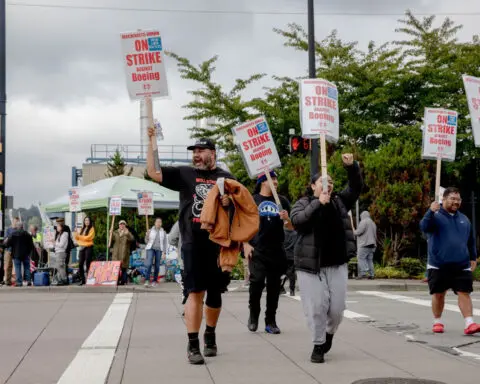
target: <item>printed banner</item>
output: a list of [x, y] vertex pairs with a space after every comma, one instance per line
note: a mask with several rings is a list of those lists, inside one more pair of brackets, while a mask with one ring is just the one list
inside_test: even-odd
[[86, 285], [93, 286], [116, 286], [118, 282], [119, 277], [121, 268], [121, 261], [104, 261], [102, 262], [96, 261], [91, 263], [90, 268], [88, 272], [87, 278]]
[[117, 216], [121, 215], [122, 197], [120, 196], [112, 196], [110, 200], [109, 213], [112, 216]]
[[463, 75], [463, 80], [467, 99], [468, 103], [471, 122], [472, 129], [475, 145], [476, 147], [480, 147], [480, 78], [473, 77], [471, 76]]
[[69, 190], [69, 211], [72, 212], [80, 212], [81, 210], [81, 206], [79, 192], [79, 188], [72, 188], [70, 189]]
[[43, 234], [43, 245], [44, 249], [51, 249], [55, 248], [55, 229], [54, 227], [49, 225], [45, 225], [42, 230]]
[[250, 177], [253, 178], [265, 173], [266, 170], [271, 170], [281, 166], [281, 162], [270, 130], [264, 117], [260, 117], [254, 120], [244, 123], [232, 129], [235, 141], [243, 158], [245, 166]]
[[121, 36], [123, 55], [123, 59], [126, 70], [126, 78], [129, 95], [132, 100], [142, 99], [146, 97], [169, 97], [161, 36], [159, 31], [151, 30], [134, 32], [122, 33]]
[[324, 79], [305, 79], [300, 81], [300, 115], [302, 134], [303, 138], [318, 138], [324, 133], [328, 142], [337, 142], [339, 137], [339, 119], [338, 96], [337, 86]]
[[425, 159], [435, 159], [439, 158], [443, 160], [451, 161], [455, 161], [456, 149], [457, 123], [457, 117], [458, 115], [456, 111], [441, 109], [425, 108], [424, 126], [423, 133], [423, 148], [422, 157]]
[[153, 201], [153, 193], [151, 192], [141, 192], [137, 194], [138, 215], [143, 216], [147, 215], [149, 216], [153, 216], [154, 212]]

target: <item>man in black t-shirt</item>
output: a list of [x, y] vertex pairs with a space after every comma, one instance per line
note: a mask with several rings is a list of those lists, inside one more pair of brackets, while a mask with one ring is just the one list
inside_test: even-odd
[[[150, 141], [147, 158], [147, 170], [150, 177], [169, 189], [179, 191], [180, 196], [179, 224], [182, 241], [182, 253], [184, 260], [184, 286], [188, 296], [187, 302], [185, 306], [185, 319], [188, 335], [188, 359], [191, 364], [204, 364], [204, 359], [200, 351], [199, 342], [199, 332], [202, 320], [203, 302], [206, 292], [205, 309], [206, 329], [204, 337], [204, 355], [208, 357], [216, 356], [217, 352], [215, 329], [221, 310], [221, 295], [226, 289], [228, 279], [222, 272], [218, 264], [220, 249], [218, 245], [209, 240], [209, 233], [201, 228], [200, 217], [205, 200], [209, 192], [221, 177], [233, 179], [231, 174], [216, 167], [216, 151], [215, 144], [209, 139], [200, 139], [192, 146], [187, 149], [193, 151], [192, 161], [194, 166], [162, 167], [160, 174], [155, 171], [153, 149]], [[231, 203], [227, 194], [222, 198], [222, 204], [225, 208]], [[149, 129], [149, 137], [155, 136], [155, 129]]]
[[[254, 199], [258, 206], [260, 218], [260, 228], [257, 236], [248, 243], [244, 243], [245, 256], [249, 259], [250, 281], [250, 293], [249, 302], [250, 314], [248, 322], [249, 331], [255, 332], [258, 328], [258, 321], [261, 309], [260, 302], [266, 279], [267, 296], [265, 318], [265, 329], [267, 333], [279, 334], [280, 330], [276, 323], [276, 312], [278, 307], [281, 285], [281, 277], [286, 271], [287, 262], [284, 247], [284, 227], [293, 229], [289, 218], [290, 204], [285, 197], [279, 196], [281, 207], [276, 204], [272, 191], [265, 174], [257, 180], [256, 188], [254, 194]], [[270, 172], [275, 189], [278, 185], [276, 172]]]

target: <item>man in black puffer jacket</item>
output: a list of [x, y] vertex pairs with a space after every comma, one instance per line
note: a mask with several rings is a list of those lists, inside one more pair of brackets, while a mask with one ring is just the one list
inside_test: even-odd
[[299, 199], [292, 209], [292, 222], [299, 236], [294, 252], [295, 263], [302, 301], [309, 325], [312, 331], [314, 348], [311, 358], [312, 363], [324, 363], [324, 356], [331, 348], [333, 336], [342, 320], [345, 307], [348, 273], [348, 260], [356, 255], [356, 246], [353, 230], [348, 212], [353, 207], [361, 192], [363, 185], [360, 169], [357, 163], [353, 161], [353, 154], [343, 154], [342, 159], [348, 174], [348, 187], [338, 194], [333, 192], [333, 180], [328, 177], [328, 190], [323, 190], [321, 174], [312, 177], [309, 196]]

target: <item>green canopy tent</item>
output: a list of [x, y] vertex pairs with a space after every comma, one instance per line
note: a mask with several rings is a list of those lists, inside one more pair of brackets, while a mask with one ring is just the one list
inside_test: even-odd
[[[128, 176], [116, 176], [99, 181], [79, 188], [79, 193], [82, 212], [105, 207], [108, 213], [111, 196], [122, 196], [122, 207], [129, 208], [137, 208], [137, 194], [140, 192], [153, 192], [153, 197], [154, 209], [178, 209], [179, 205], [179, 193], [165, 188], [158, 184], [147, 180]], [[46, 213], [50, 215], [57, 213], [69, 212], [69, 196], [67, 192], [64, 195], [51, 202], [43, 207]], [[108, 254], [108, 244], [109, 224], [110, 220], [107, 219], [107, 256]]]

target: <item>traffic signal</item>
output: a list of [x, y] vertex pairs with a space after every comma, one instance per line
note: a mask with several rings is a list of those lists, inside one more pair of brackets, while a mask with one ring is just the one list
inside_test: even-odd
[[291, 136], [290, 139], [290, 151], [291, 153], [295, 153], [306, 154], [310, 149], [310, 139], [307, 139], [300, 136]]

